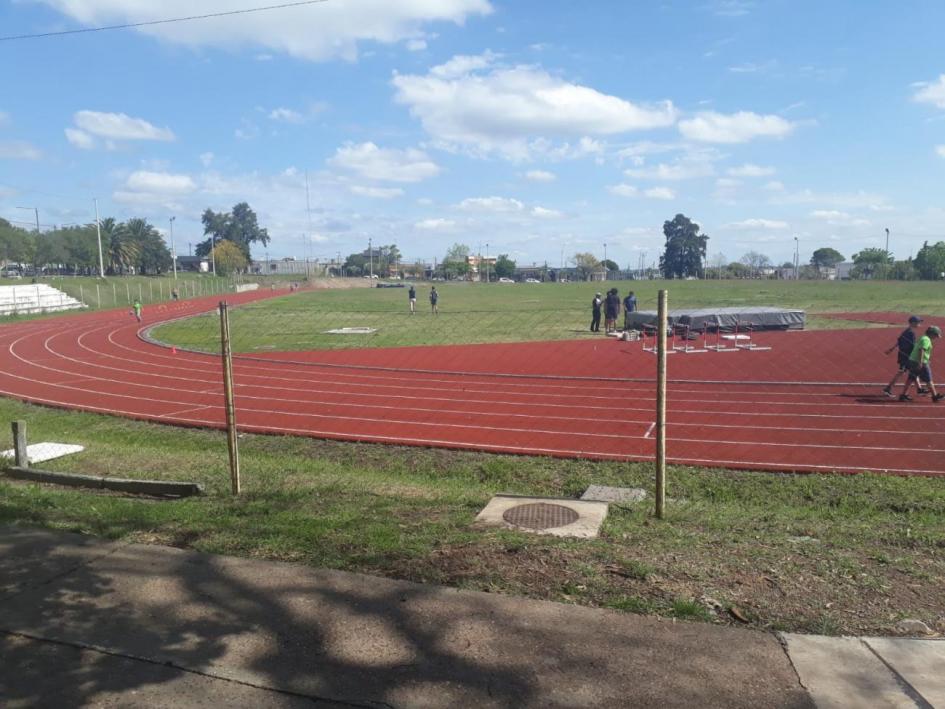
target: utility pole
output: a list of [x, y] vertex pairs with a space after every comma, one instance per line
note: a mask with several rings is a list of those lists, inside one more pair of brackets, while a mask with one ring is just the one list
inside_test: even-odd
[[369, 237], [369, 268], [370, 278], [373, 279], [373, 256], [372, 239], [373, 238]]
[[604, 270], [604, 281], [608, 280], [607, 252], [607, 246], [606, 241], [603, 245], [604, 249], [604, 262], [603, 266]]
[[97, 237], [99, 264], [100, 278], [104, 278], [104, 270], [102, 246], [101, 238], [100, 221], [97, 203], [97, 197], [93, 201], [95, 209], [95, 213]]
[[795, 243], [794, 268], [794, 280], [797, 281], [799, 276], [799, 241], [797, 236], [794, 237]]
[[172, 255], [173, 273], [175, 281], [177, 280], [177, 276], [176, 249], [174, 239], [173, 226], [176, 216], [172, 216], [169, 218], [170, 236]]
[[485, 264], [486, 272], [486, 281], [487, 285], [490, 282], [489, 277], [489, 245], [487, 241], [486, 246], [486, 260]]
[[890, 232], [889, 228], [885, 228], [886, 239], [885, 246], [885, 253], [883, 273], [883, 277], [885, 280], [888, 266], [889, 252], [889, 238]]
[[214, 277], [216, 276], [215, 259], [215, 234], [211, 232], [211, 249], [210, 253], [211, 255], [212, 269], [212, 273]]

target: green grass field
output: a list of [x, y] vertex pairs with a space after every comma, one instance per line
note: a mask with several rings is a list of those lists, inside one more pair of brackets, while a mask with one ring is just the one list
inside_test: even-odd
[[[355, 288], [309, 291], [278, 299], [251, 304], [234, 310], [231, 315], [231, 332], [235, 351], [322, 349], [544, 340], [589, 337], [590, 302], [595, 292], [614, 285], [624, 296], [629, 288], [636, 291], [640, 310], [655, 309], [658, 289], [668, 288], [670, 308], [763, 305], [805, 309], [809, 328], [867, 327], [864, 322], [849, 322], [816, 317], [818, 313], [854, 311], [903, 311], [945, 315], [945, 292], [940, 284], [927, 282], [653, 281], [627, 281], [609, 283], [519, 284], [438, 283], [439, 316], [432, 316], [428, 298], [431, 283], [417, 283], [418, 306], [416, 316], [408, 313], [407, 289]], [[217, 327], [210, 316], [161, 326], [152, 333], [158, 340], [184, 347], [213, 351], [218, 348]], [[345, 327], [374, 327], [377, 332], [367, 335], [330, 335], [323, 331]]]

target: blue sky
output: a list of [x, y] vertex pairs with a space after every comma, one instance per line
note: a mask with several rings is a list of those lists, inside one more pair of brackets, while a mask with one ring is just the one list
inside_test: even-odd
[[[916, 252], [924, 240], [945, 240], [945, 52], [940, 50], [945, 4], [935, 1], [906, 3], [711, 0], [662, 3], [465, 0], [328, 0], [307, 6], [136, 29], [0, 42], [0, 217], [28, 223], [36, 206], [42, 225], [90, 222], [94, 197], [103, 216], [144, 216], [163, 230], [174, 215], [178, 254], [201, 239], [200, 213], [248, 200], [272, 235], [269, 257], [345, 255], [373, 243], [397, 243], [407, 259], [439, 259], [454, 241], [527, 263], [558, 263], [586, 250], [632, 267], [657, 260], [662, 247], [661, 223], [682, 211], [710, 234], [709, 254], [735, 261], [751, 249], [790, 262], [797, 236], [803, 263], [817, 247], [832, 246], [848, 258], [862, 247], [882, 246], [889, 227], [891, 251], [900, 259]], [[164, 0], [18, 0], [0, 3], [0, 36], [163, 19], [266, 5], [262, 0]]]

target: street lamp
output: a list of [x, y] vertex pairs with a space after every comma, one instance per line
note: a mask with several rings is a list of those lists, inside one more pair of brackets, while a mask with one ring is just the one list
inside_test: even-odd
[[889, 236], [890, 232], [889, 228], [885, 228], [886, 239], [885, 246], [885, 254], [884, 263], [883, 274], [884, 280], [886, 277], [886, 272], [888, 267], [889, 251]]
[[173, 226], [176, 216], [171, 216], [169, 219], [170, 232], [170, 236], [172, 255], [172, 259], [173, 271], [175, 282], [177, 279], [176, 249], [175, 247], [173, 230]]
[[794, 280], [797, 281], [798, 280], [799, 260], [799, 241], [797, 236], [794, 237], [795, 243], [794, 270]]
[[104, 279], [104, 269], [101, 236], [100, 222], [97, 203], [97, 198], [93, 199], [95, 214], [99, 263], [100, 278]]
[[212, 269], [212, 273], [214, 277], [216, 276], [215, 261], [215, 234], [211, 232], [211, 252], [210, 250], [211, 257]]
[[487, 241], [486, 246], [486, 259], [485, 263], [486, 275], [486, 284], [490, 283], [489, 274], [489, 244]]
[[373, 257], [372, 238], [369, 237], [369, 269], [370, 278], [373, 279]]
[[604, 262], [603, 266], [604, 274], [604, 280], [608, 279], [607, 251], [607, 244], [605, 243], [603, 244], [604, 250]]

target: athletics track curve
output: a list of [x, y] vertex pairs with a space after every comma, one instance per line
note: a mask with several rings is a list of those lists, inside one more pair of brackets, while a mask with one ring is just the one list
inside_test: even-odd
[[[525, 454], [622, 460], [653, 460], [654, 359], [640, 344], [603, 338], [590, 340], [253, 354], [236, 357], [233, 369], [240, 431]], [[755, 340], [772, 350], [670, 356], [667, 458], [672, 464], [798, 472], [883, 472], [895, 474], [945, 475], [945, 404], [932, 405], [926, 399], [904, 405], [878, 395], [895, 362], [881, 353], [895, 339], [896, 329], [758, 333]], [[125, 309], [63, 316], [0, 326], [0, 394], [35, 403], [185, 426], [223, 428], [224, 421], [220, 360], [215, 356], [170, 349], [144, 340], [143, 333], [159, 322], [213, 311], [219, 296], [145, 308], [145, 323], [138, 324]], [[226, 296], [233, 306], [286, 292], [259, 291]]]

